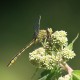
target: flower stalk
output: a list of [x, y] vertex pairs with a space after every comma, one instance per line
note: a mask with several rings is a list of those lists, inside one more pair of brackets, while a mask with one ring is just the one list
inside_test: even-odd
[[63, 63], [62, 65], [61, 63], [61, 67], [66, 71], [67, 71], [67, 72], [70, 76], [73, 70], [67, 63]]

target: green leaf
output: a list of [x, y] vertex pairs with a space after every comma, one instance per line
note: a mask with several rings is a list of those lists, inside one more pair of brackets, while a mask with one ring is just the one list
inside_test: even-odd
[[79, 36], [79, 33], [78, 33], [74, 40], [68, 45], [68, 48], [72, 50], [73, 49], [73, 45], [75, 41], [76, 41]]
[[55, 71], [54, 70], [50, 71], [52, 70], [44, 70], [41, 74], [41, 78], [38, 80], [51, 80], [51, 78], [55, 75]]
[[41, 77], [46, 76], [44, 75], [50, 74], [51, 71], [49, 70], [43, 70], [45, 71], [41, 72]]
[[37, 80], [46, 80], [49, 75], [51, 72], [50, 70], [45, 70], [41, 72], [41, 77]]
[[37, 80], [46, 80], [49, 74], [48, 74], [44, 76]]
[[56, 67], [52, 70], [44, 70], [41, 74], [41, 78], [37, 79], [40, 80], [57, 80], [61, 75], [61, 71], [60, 67], [56, 66], [58, 67], [54, 66]]
[[73, 80], [71, 75], [71, 78], [68, 80]]
[[80, 70], [74, 70], [72, 73], [72, 79], [70, 80], [80, 80]]

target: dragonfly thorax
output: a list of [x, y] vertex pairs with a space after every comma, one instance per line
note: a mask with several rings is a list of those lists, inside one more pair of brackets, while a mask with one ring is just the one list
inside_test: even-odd
[[47, 39], [51, 37], [52, 33], [53, 33], [52, 28], [48, 28], [47, 30], [39, 30], [39, 32], [37, 36], [37, 39], [40, 41], [44, 41], [42, 40]]
[[40, 41], [42, 41], [47, 38], [47, 31], [45, 30], [39, 30], [39, 32], [37, 36], [37, 39]]

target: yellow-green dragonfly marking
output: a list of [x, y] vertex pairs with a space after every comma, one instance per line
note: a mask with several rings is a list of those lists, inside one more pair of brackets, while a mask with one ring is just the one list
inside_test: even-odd
[[17, 54], [14, 56], [7, 66], [10, 67], [17, 59], [23, 52], [36, 42], [39, 41], [43, 40], [43, 37], [44, 39], [47, 35], [47, 34], [46, 30], [38, 30], [40, 29], [40, 25], [41, 15], [39, 19], [38, 27], [35, 31], [34, 35], [34, 39], [25, 47]]
[[34, 39], [28, 44], [30, 45], [28, 45], [24, 48], [17, 54], [14, 56], [7, 66], [10, 67], [17, 59], [21, 54], [33, 44], [34, 44]]

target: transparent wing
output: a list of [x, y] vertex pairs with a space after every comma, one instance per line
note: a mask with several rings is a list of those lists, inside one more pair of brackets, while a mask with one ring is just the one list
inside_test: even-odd
[[33, 38], [36, 39], [40, 29], [40, 25], [41, 17], [40, 15], [39, 18], [38, 25], [34, 27], [34, 34]]

